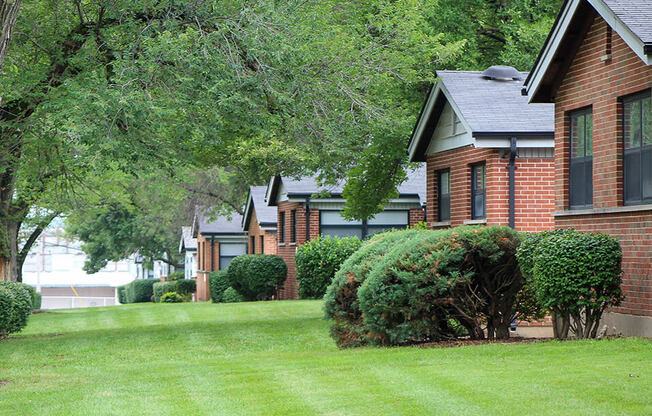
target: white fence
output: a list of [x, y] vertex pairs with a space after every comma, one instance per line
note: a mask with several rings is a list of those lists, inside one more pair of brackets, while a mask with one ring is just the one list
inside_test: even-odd
[[106, 306], [114, 305], [118, 304], [115, 297], [96, 297], [84, 296], [80, 297], [74, 296], [42, 296], [42, 304], [41, 309], [56, 309], [79, 308], [89, 307]]

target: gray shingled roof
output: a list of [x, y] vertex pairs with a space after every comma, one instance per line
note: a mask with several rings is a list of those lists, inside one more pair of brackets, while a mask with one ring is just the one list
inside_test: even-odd
[[192, 227], [188, 226], [183, 226], [182, 228], [182, 232], [183, 246], [187, 249], [191, 249], [189, 250], [196, 249], [197, 247], [197, 243], [196, 238], [192, 238]]
[[209, 221], [209, 217], [199, 211], [197, 214], [199, 228], [199, 232], [203, 234], [232, 234], [243, 233], [242, 226], [241, 227], [242, 217], [240, 214], [236, 213], [231, 214], [230, 219], [224, 216], [220, 216], [214, 221]]
[[257, 220], [259, 224], [276, 224], [277, 220], [277, 208], [274, 206], [269, 206], [265, 201], [267, 186], [251, 186], [250, 191]]
[[[317, 194], [325, 191], [329, 192], [334, 196], [340, 196], [343, 190], [345, 182], [341, 181], [335, 185], [319, 186], [316, 177], [307, 177], [299, 180], [288, 178], [282, 178], [283, 184], [288, 195], [302, 195]], [[426, 169], [425, 164], [421, 164], [417, 169], [408, 171], [408, 179], [397, 188], [401, 196], [412, 195], [418, 195], [421, 202], [425, 203], [426, 199]]]
[[528, 104], [528, 97], [521, 95], [521, 88], [528, 73], [522, 73], [522, 81], [500, 81], [487, 79], [482, 76], [482, 72], [476, 71], [443, 71], [436, 71], [443, 84], [474, 133], [543, 132], [554, 132], [554, 104]]
[[652, 43], [652, 0], [602, 0], [625, 25], [640, 39], [645, 43]]

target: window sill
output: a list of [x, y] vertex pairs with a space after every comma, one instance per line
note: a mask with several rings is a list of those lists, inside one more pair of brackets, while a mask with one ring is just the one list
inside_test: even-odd
[[486, 218], [484, 218], [482, 219], [468, 220], [464, 221], [464, 224], [467, 225], [479, 225], [486, 224], [487, 222]]
[[431, 222], [429, 225], [432, 227], [445, 227], [450, 226], [451, 222], [449, 221], [442, 221], [438, 222]]
[[278, 243], [278, 246], [281, 247], [285, 246], [287, 244], [285, 243]]
[[553, 212], [553, 217], [579, 216], [586, 215], [614, 214], [619, 213], [625, 213], [647, 211], [652, 211], [652, 204], [647, 204], [643, 205], [631, 205], [614, 207], [606, 208], [600, 208], [577, 210], [568, 210], [556, 212]]
[[298, 244], [296, 242], [292, 242], [287, 245], [289, 246], [295, 246]]

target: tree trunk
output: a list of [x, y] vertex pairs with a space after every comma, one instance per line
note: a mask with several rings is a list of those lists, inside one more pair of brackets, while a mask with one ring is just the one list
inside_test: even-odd
[[[15, 27], [19, 10], [22, 0], [16, 0], [12, 2], [5, 0], [0, 0], [0, 25], [1, 23], [0, 32], [0, 73], [2, 70], [9, 43]], [[2, 101], [0, 96], [0, 102]]]
[[18, 224], [15, 222], [6, 219], [2, 221], [3, 234], [5, 249], [5, 254], [0, 256], [0, 280], [7, 281], [22, 281], [22, 279], [19, 275], [18, 270], [18, 242], [16, 236], [17, 236]]

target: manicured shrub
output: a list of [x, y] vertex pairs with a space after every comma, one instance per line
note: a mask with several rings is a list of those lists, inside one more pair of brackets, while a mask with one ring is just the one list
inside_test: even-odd
[[126, 285], [119, 286], [117, 287], [118, 295], [118, 299], [120, 304], [124, 304], [128, 303], [127, 296], [127, 290], [128, 284]]
[[182, 280], [176, 280], [160, 282], [154, 283], [153, 288], [154, 302], [161, 302], [161, 298], [165, 293], [174, 292], [181, 296], [190, 298], [192, 294], [196, 289], [196, 282], [193, 280]]
[[185, 279], [185, 275], [183, 271], [175, 271], [171, 273], [166, 277], [166, 280], [172, 281], [175, 280], [180, 280]]
[[569, 329], [576, 338], [592, 338], [596, 337], [600, 320], [606, 308], [619, 305], [623, 298], [620, 286], [622, 282], [622, 253], [618, 240], [612, 236], [597, 233], [593, 234], [567, 230], [567, 231], [540, 236], [533, 255], [533, 266], [530, 270], [535, 285], [537, 298], [541, 305], [555, 313], [555, 337], [562, 339], [567, 338]]
[[0, 282], [0, 339], [4, 338], [10, 334], [18, 332], [26, 326], [32, 307], [33, 301], [29, 291], [21, 283], [5, 282]]
[[154, 283], [159, 282], [159, 279], [138, 279], [131, 282], [128, 286], [126, 290], [127, 303], [131, 303], [150, 302], [153, 297], [153, 287]]
[[163, 295], [170, 292], [176, 292], [177, 285], [177, 281], [164, 281], [162, 282], [157, 282], [153, 284], [153, 290], [154, 302], [160, 302]]
[[257, 254], [239, 256], [233, 259], [227, 270], [230, 285], [247, 300], [261, 300], [268, 299], [277, 293], [282, 286], [287, 277], [287, 266], [284, 261], [280, 256], [272, 255]]
[[182, 279], [180, 280], [176, 280], [176, 292], [183, 296], [192, 295], [196, 290], [196, 281], [191, 279]]
[[363, 243], [360, 248], [344, 261], [328, 288], [324, 297], [326, 317], [333, 320], [330, 329], [331, 335], [335, 340], [340, 348], [361, 346], [367, 343], [366, 330], [363, 323], [357, 295], [358, 289], [376, 263], [393, 247], [400, 242], [414, 238], [425, 231], [415, 230], [401, 230], [399, 231], [391, 231], [375, 234]]
[[299, 285], [299, 294], [301, 298], [315, 299], [323, 297], [327, 289], [343, 262], [361, 246], [362, 242], [357, 237], [352, 237], [340, 238], [321, 235], [317, 238], [309, 241], [297, 249], [295, 255], [296, 275]]
[[242, 302], [245, 300], [243, 296], [239, 293], [238, 294], [237, 290], [232, 287], [229, 287], [223, 292], [222, 297], [222, 302], [227, 303], [231, 303]]
[[484, 338], [483, 323], [489, 337], [509, 338], [509, 324], [519, 308], [517, 300], [522, 291], [524, 280], [519, 270], [515, 256], [520, 240], [519, 235], [509, 227], [483, 227], [458, 227], [454, 229], [439, 231], [428, 231], [409, 241], [400, 242], [375, 265], [358, 292], [360, 307], [364, 315], [364, 323], [374, 342], [385, 345], [392, 345], [454, 338], [459, 335], [458, 323], [471, 338]]
[[184, 301], [183, 297], [176, 292], [167, 292], [162, 295], [160, 299], [161, 303], [179, 303]]
[[228, 277], [226, 270], [219, 270], [210, 273], [209, 277], [209, 281], [211, 301], [214, 303], [218, 303], [223, 302], [223, 293], [230, 285]]
[[41, 306], [42, 298], [41, 294], [36, 292], [35, 288], [28, 284], [20, 282], [17, 283], [19, 285], [28, 291], [31, 299], [32, 306], [32, 310], [39, 310]]

